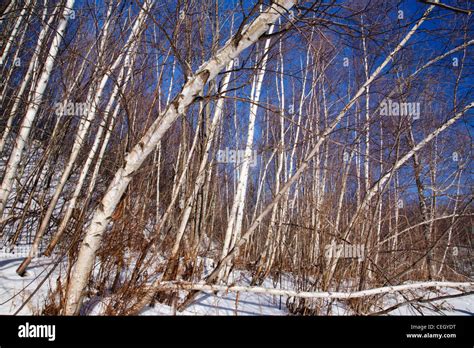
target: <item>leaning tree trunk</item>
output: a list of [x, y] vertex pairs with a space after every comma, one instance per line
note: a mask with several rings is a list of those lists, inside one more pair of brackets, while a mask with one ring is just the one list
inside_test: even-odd
[[23, 120], [6, 168], [0, 191], [0, 217], [2, 216], [17, 173], [17, 169], [21, 159], [23, 151], [27, 141], [36, 116], [41, 103], [53, 68], [54, 62], [64, 35], [70, 11], [74, 4], [74, 0], [67, 0], [65, 7], [54, 38], [48, 53], [47, 57], [37, 84], [33, 92], [33, 96], [30, 102]]
[[227, 64], [244, 50], [256, 42], [280, 16], [282, 11], [290, 9], [294, 5], [294, 1], [288, 0], [277, 0], [266, 10], [225, 44], [211, 59], [202, 65], [194, 75], [189, 77], [178, 96], [167, 107], [164, 113], [156, 120], [145, 134], [129, 153], [126, 157], [124, 166], [117, 171], [99, 205], [94, 212], [92, 219], [80, 248], [74, 271], [69, 281], [65, 307], [63, 313], [67, 315], [72, 315], [78, 313], [82, 300], [83, 290], [86, 286], [100, 242], [115, 209], [127, 187], [134, 173], [153, 150], [166, 132], [180, 115], [184, 114], [189, 106], [199, 97], [207, 81], [214, 79], [217, 75]]
[[[364, 92], [367, 86], [371, 84], [386, 66], [392, 61], [394, 57], [406, 44], [425, 20], [433, 9], [435, 5], [431, 5], [398, 45], [394, 49], [371, 75], [369, 79], [362, 85], [354, 96], [340, 112], [329, 126], [322, 133], [318, 140], [293, 176], [289, 178], [280, 191], [276, 194], [274, 198], [252, 224], [247, 231], [225, 257], [223, 257], [216, 267], [206, 279], [208, 283], [216, 281], [219, 277], [220, 272], [224, 268], [228, 261], [232, 259], [237, 253], [242, 245], [246, 243], [266, 216], [272, 211], [273, 207], [283, 198], [285, 194], [308, 167], [311, 160], [318, 152], [321, 145], [333, 131], [347, 112]], [[189, 294], [186, 300], [180, 305], [179, 310], [186, 308], [193, 300], [196, 295], [196, 292]], [[367, 194], [366, 199], [371, 199], [372, 195]]]
[[[47, 229], [51, 218], [57, 203], [64, 188], [77, 158], [82, 147], [90, 126], [94, 118], [104, 90], [106, 85], [111, 75], [107, 72], [102, 78], [97, 90], [93, 88], [89, 89], [89, 94], [87, 98], [87, 115], [83, 121], [79, 124], [72, 150], [66, 166], [63, 171], [60, 181], [56, 188], [47, 210], [36, 233], [32, 247], [28, 256], [17, 269], [18, 275], [23, 275], [32, 258], [37, 254], [40, 241]], [[142, 27], [146, 15], [146, 11], [141, 11], [129, 37], [125, 49], [115, 60], [110, 70], [114, 70], [123, 59], [125, 59], [124, 64], [129, 60], [130, 54], [132, 47], [137, 39]], [[110, 9], [108, 19], [104, 25], [104, 33], [99, 52], [103, 55], [103, 51], [107, 37], [108, 28], [110, 24], [110, 19], [111, 11]], [[82, 173], [83, 177], [79, 179], [84, 180], [87, 173]]]
[[10, 48], [12, 44], [15, 40], [19, 29], [24, 19], [27, 10], [30, 5], [30, 1], [26, 1], [23, 8], [20, 13], [19, 17], [17, 18], [14, 26], [12, 31], [9, 36], [6, 44], [2, 54], [0, 57], [0, 66], [5, 64], [6, 58], [9, 52]]

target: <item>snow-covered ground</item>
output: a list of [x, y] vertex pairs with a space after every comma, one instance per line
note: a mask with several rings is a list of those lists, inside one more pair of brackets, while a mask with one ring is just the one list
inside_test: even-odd
[[[23, 257], [19, 257], [13, 254], [9, 257], [4, 253], [0, 259], [0, 315], [13, 314], [17, 311], [22, 304], [32, 293], [43, 279], [50, 268], [51, 260], [47, 258], [39, 258], [34, 260], [28, 269], [27, 274], [23, 277], [17, 276], [16, 270], [23, 260]], [[42, 306], [43, 302], [47, 295], [49, 289], [54, 288], [51, 282], [56, 277], [50, 277], [32, 298], [17, 314], [23, 315], [38, 314], [39, 310]]]
[[[420, 315], [420, 311], [424, 315], [461, 315], [474, 316], [474, 293], [466, 296], [434, 301], [427, 303], [417, 304], [417, 309], [406, 304], [390, 312], [389, 315]], [[440, 289], [437, 297], [457, 294], [458, 292], [453, 289]]]
[[[0, 315], [16, 313], [26, 315], [39, 314], [50, 289], [55, 289], [61, 264], [55, 269], [28, 303], [19, 310], [24, 301], [29, 297], [51, 269], [52, 261], [48, 258], [39, 258], [34, 260], [24, 277], [19, 277], [15, 272], [23, 259], [17, 255], [3, 253], [0, 258]], [[176, 315], [228, 315], [232, 316], [253, 315], [288, 315], [289, 313], [286, 307], [286, 297], [252, 293], [220, 292], [216, 294], [203, 292], [199, 294], [195, 302], [182, 313], [177, 311]], [[474, 315], [474, 293], [463, 297], [453, 298], [427, 303], [418, 303], [414, 306], [406, 304], [391, 311], [387, 315]], [[158, 303], [153, 307], [148, 307], [142, 311], [142, 315], [174, 315], [173, 307]], [[83, 310], [90, 315], [101, 314], [103, 303], [102, 299], [86, 299]], [[231, 282], [240, 285], [249, 285], [250, 278], [243, 272], [237, 271], [232, 274]], [[335, 301], [332, 306], [332, 314], [337, 315], [351, 315], [344, 303]], [[386, 309], [395, 304], [402, 298], [398, 295], [391, 295], [386, 297]], [[438, 289], [434, 297], [456, 294], [458, 290], [450, 289]], [[274, 283], [267, 279], [262, 286], [268, 288], [274, 288]], [[283, 288], [288, 289], [291, 283], [283, 281]]]

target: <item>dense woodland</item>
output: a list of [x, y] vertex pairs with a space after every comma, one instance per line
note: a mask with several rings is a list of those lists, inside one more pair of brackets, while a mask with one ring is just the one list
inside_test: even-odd
[[[436, 1], [156, 0], [6, 0], [0, 4], [0, 132], [0, 249], [8, 252], [25, 245], [29, 250], [17, 272], [21, 278], [36, 258], [50, 258], [62, 276], [56, 278], [40, 314], [79, 314], [84, 298], [107, 296], [106, 315], [138, 314], [146, 305], [174, 303], [181, 311], [205, 288], [234, 286], [229, 276], [238, 269], [250, 274], [249, 292], [261, 286], [265, 280], [290, 279], [294, 293], [336, 291], [362, 294], [345, 300], [357, 315], [384, 311], [383, 296], [363, 291], [407, 284], [473, 284], [473, 161], [474, 53], [473, 3], [466, 0]], [[292, 314], [329, 314], [328, 305], [334, 298], [290, 296], [285, 304]]]

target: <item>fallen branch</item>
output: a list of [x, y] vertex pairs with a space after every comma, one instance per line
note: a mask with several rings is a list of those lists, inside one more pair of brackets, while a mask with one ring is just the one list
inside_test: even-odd
[[434, 288], [438, 287], [455, 288], [472, 288], [474, 291], [474, 282], [452, 282], [434, 281], [383, 287], [359, 291], [351, 292], [300, 292], [292, 290], [276, 289], [261, 287], [238, 286], [216, 285], [182, 282], [176, 281], [174, 282], [163, 282], [157, 287], [161, 290], [188, 290], [211, 291], [242, 292], [260, 293], [272, 295], [279, 295], [291, 297], [310, 298], [346, 299], [358, 298], [380, 294], [394, 293], [408, 290]]

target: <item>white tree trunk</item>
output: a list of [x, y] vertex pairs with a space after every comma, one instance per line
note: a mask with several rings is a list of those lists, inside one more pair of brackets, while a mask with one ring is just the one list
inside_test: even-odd
[[[243, 217], [243, 211], [245, 200], [245, 196], [248, 183], [248, 178], [254, 138], [255, 125], [262, 84], [266, 69], [267, 55], [271, 39], [267, 39], [263, 48], [261, 66], [253, 80], [251, 98], [251, 103], [248, 124], [248, 129], [247, 138], [243, 161], [240, 163], [241, 169], [239, 173], [239, 179], [233, 202], [229, 219], [225, 235], [224, 243], [222, 249], [221, 258], [226, 256], [231, 245], [231, 240], [234, 235], [239, 235]], [[273, 33], [273, 25], [269, 28], [269, 33]], [[221, 274], [224, 276], [227, 274]]]
[[466, 292], [474, 287], [474, 282], [455, 282], [432, 281], [428, 282], [424, 282], [400, 285], [383, 287], [351, 292], [309, 292], [260, 287], [238, 286], [232, 286], [212, 284], [196, 284], [184, 282], [164, 282], [160, 284], [159, 288], [165, 290], [193, 290], [206, 291], [245, 292], [293, 297], [306, 298], [343, 299], [349, 299], [365, 297], [384, 294], [391, 294], [410, 290], [435, 288], [442, 287], [458, 289], [458, 290], [465, 289]]
[[[8, 89], [8, 85], [15, 69], [14, 64], [8, 69], [5, 65], [2, 70], [2, 74], [5, 74], [5, 70], [7, 70], [6, 76], [2, 82], [3, 86], [2, 91], [0, 95], [0, 103], [2, 103], [6, 95]], [[12, 62], [16, 62], [20, 53], [22, 52], [24, 41], [29, 25], [25, 24], [22, 28], [21, 35], [20, 33], [20, 38], [17, 44], [17, 48], [13, 57]], [[28, 14], [25, 21], [29, 22], [30, 14]], [[0, 146], [0, 154], [3, 150], [3, 146]], [[35, 2], [33, 2], [32, 6], [35, 6]]]
[[[222, 83], [221, 98], [217, 101], [213, 119], [212, 120], [210, 132], [206, 144], [202, 160], [201, 161], [198, 173], [193, 190], [187, 201], [183, 212], [182, 217], [177, 233], [176, 240], [171, 252], [170, 259], [174, 259], [178, 252], [180, 243], [186, 227], [188, 223], [194, 202], [198, 193], [203, 186], [206, 175], [206, 167], [208, 163], [208, 159], [211, 148], [212, 142], [215, 136], [218, 125], [222, 117], [227, 85], [229, 84], [231, 73], [229, 72], [224, 77]], [[230, 62], [227, 67], [227, 70], [231, 70], [233, 66], [233, 62]]]
[[38, 82], [34, 90], [34, 94], [27, 109], [26, 114], [22, 122], [21, 127], [7, 165], [0, 191], [0, 216], [2, 216], [8, 199], [22, 154], [27, 141], [41, 102], [53, 68], [54, 62], [64, 35], [68, 19], [68, 15], [74, 4], [74, 0], [67, 0], [62, 16], [58, 26], [57, 31], [50, 48]]
[[152, 125], [146, 133], [126, 157], [124, 166], [117, 171], [101, 202], [94, 212], [92, 220], [81, 245], [77, 261], [69, 283], [64, 314], [71, 315], [78, 313], [82, 299], [82, 294], [90, 274], [96, 254], [101, 242], [102, 236], [118, 203], [129, 183], [133, 174], [156, 146], [158, 142], [179, 116], [185, 113], [187, 109], [198, 97], [208, 80], [214, 79], [221, 70], [244, 50], [256, 42], [280, 16], [281, 12], [293, 7], [294, 1], [290, 0], [277, 0], [266, 10], [248, 25], [244, 27], [240, 36], [232, 38], [211, 59], [201, 66], [195, 74], [189, 78], [179, 94], [163, 113]]
[[30, 5], [30, 1], [26, 1], [20, 13], [20, 14], [16, 20], [14, 27], [7, 40], [7, 42], [4, 49], [2, 54], [0, 57], [0, 66], [5, 64], [7, 55], [8, 55], [10, 48], [12, 44], [15, 40], [16, 36], [25, 16], [27, 10]]
[[[358, 98], [363, 94], [367, 86], [371, 84], [380, 73], [394, 57], [404, 46], [426, 19], [433, 9], [433, 5], [427, 9], [423, 15], [418, 21], [410, 30], [404, 38], [381, 64], [372, 74], [368, 80], [360, 87], [358, 91], [350, 101], [337, 116], [333, 122], [325, 130], [321, 135], [311, 151], [306, 157], [301, 165], [292, 177], [291, 176], [279, 192], [275, 195], [274, 199], [270, 202], [237, 243], [220, 262], [210, 275], [206, 278], [208, 282], [212, 282], [216, 280], [222, 268], [238, 251], [239, 247], [246, 243], [262, 221], [272, 210], [274, 205], [280, 200], [307, 168], [311, 159], [318, 153], [321, 145], [331, 133], [346, 113], [353, 105]], [[190, 299], [181, 306], [181, 310], [192, 300]], [[366, 199], [373, 196], [366, 195]]]
[[[122, 53], [117, 57], [109, 71], [103, 76], [96, 91], [92, 86], [88, 92], [87, 103], [87, 115], [81, 121], [78, 128], [71, 153], [69, 157], [68, 162], [63, 171], [60, 181], [56, 187], [54, 193], [47, 210], [36, 233], [34, 242], [29, 256], [20, 266], [17, 271], [18, 274], [23, 274], [32, 257], [37, 254], [37, 250], [40, 241], [47, 229], [52, 215], [62, 192], [85, 140], [90, 126], [94, 118], [105, 87], [110, 77], [110, 72], [116, 69], [124, 58], [124, 65], [129, 59], [132, 47], [133, 47], [141, 29], [146, 16], [145, 10], [149, 10], [150, 2], [145, 2], [144, 10], [140, 11], [127, 42], [126, 47]], [[104, 27], [103, 35], [100, 47], [100, 52], [103, 52], [107, 39], [112, 5], [109, 9], [109, 14]], [[85, 179], [87, 173], [81, 173], [85, 176], [79, 180]]]
[[[46, 257], [50, 255], [54, 247], [65, 230], [75, 207], [81, 191], [84, 184], [91, 165], [98, 149], [103, 136], [104, 130], [106, 131], [103, 144], [107, 145], [111, 131], [107, 127], [107, 115], [111, 114], [110, 123], [111, 127], [115, 121], [116, 112], [112, 112], [112, 108], [118, 94], [120, 88], [125, 88], [131, 76], [131, 57], [135, 52], [136, 45], [135, 45], [131, 50], [132, 54], [126, 56], [124, 65], [123, 65], [117, 82], [114, 86], [112, 93], [104, 112], [104, 116], [100, 124], [92, 146], [80, 174], [73, 194], [69, 202], [65, 213], [58, 229], [54, 236], [47, 253], [45, 253]], [[33, 245], [31, 250], [39, 247], [39, 240], [35, 239], [35, 243]], [[100, 162], [98, 157], [98, 164], [100, 167]], [[99, 157], [101, 161], [103, 156]]]
[[[47, 23], [43, 26], [38, 37], [36, 46], [34, 50], [26, 73], [21, 83], [11, 110], [9, 114], [5, 128], [0, 141], [0, 153], [2, 153], [12, 126], [13, 121], [16, 115], [21, 102], [21, 99], [29, 82], [32, 78], [35, 71], [39, 65], [38, 58], [42, 46], [45, 41], [46, 34], [49, 32], [50, 28], [55, 16], [54, 17], [55, 12], [54, 11]], [[43, 21], [45, 20], [47, 12], [47, 7], [45, 7], [42, 17]], [[34, 88], [34, 81], [30, 88], [32, 92]], [[12, 71], [14, 69], [9, 69]], [[3, 95], [2, 98], [3, 101]]]

